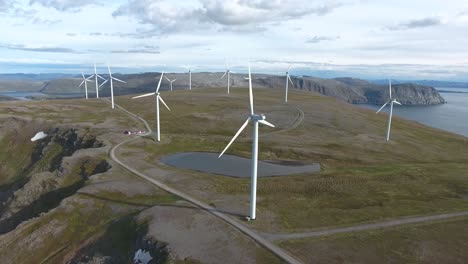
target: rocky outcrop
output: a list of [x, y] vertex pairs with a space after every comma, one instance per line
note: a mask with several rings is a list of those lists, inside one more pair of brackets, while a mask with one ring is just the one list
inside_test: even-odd
[[[392, 85], [392, 96], [404, 105], [428, 105], [441, 104], [445, 103], [445, 99], [441, 96], [437, 90], [431, 87], [424, 86], [412, 84], [398, 84], [396, 85]], [[388, 98], [388, 87], [383, 87], [378, 90], [368, 90], [366, 96], [368, 99], [369, 103], [376, 104], [383, 104]]]
[[[57, 128], [47, 130], [48, 137], [37, 142], [30, 152], [30, 157], [27, 164], [17, 174], [14, 182], [0, 187], [0, 234], [6, 233], [14, 229], [17, 225], [57, 206], [64, 199], [72, 195], [79, 189], [84, 186], [85, 181], [92, 175], [107, 171], [110, 167], [106, 160], [90, 156], [86, 154], [77, 154], [77, 150], [102, 147], [102, 143], [96, 140], [95, 136], [90, 134], [85, 130], [81, 130]], [[28, 142], [24, 144], [32, 144]]]
[[[392, 85], [392, 97], [396, 98], [401, 103], [404, 105], [432, 105], [445, 103], [445, 100], [435, 88], [416, 84], [406, 83], [408, 84], [396, 84]], [[356, 91], [364, 96], [369, 104], [383, 104], [389, 99], [388, 85], [377, 85], [363, 80], [352, 78], [336, 78], [336, 80], [349, 85]]]

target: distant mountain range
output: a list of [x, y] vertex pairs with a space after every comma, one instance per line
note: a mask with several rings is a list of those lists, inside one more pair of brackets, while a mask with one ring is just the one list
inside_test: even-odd
[[[331, 96], [350, 103], [359, 104], [383, 104], [388, 98], [388, 84], [382, 80], [382, 84], [369, 82], [365, 80], [353, 78], [341, 78], [327, 79], [305, 76], [291, 76], [294, 85], [289, 87], [293, 88], [317, 92], [327, 96]], [[25, 91], [29, 87], [31, 91], [39, 91], [45, 94], [50, 98], [61, 97], [67, 94], [72, 97], [83, 92], [84, 88], [77, 88], [82, 80], [78, 75], [48, 75], [54, 79], [43, 81], [37, 81], [47, 75], [36, 76], [32, 75], [8, 75], [12, 78], [28, 77], [30, 81], [18, 80], [0, 80], [0, 91], [5, 90]], [[400, 102], [406, 105], [425, 105], [446, 103], [445, 101], [435, 89], [429, 86], [412, 83], [403, 83], [395, 82], [392, 88], [393, 93]], [[155, 89], [160, 73], [142, 73], [140, 74], [115, 74], [115, 77], [126, 81], [127, 83], [114, 83], [114, 95], [122, 95], [151, 92]], [[221, 79], [222, 73], [198, 72], [192, 74], [192, 85], [193, 89], [202, 88], [215, 88], [226, 89], [226, 78]], [[256, 88], [279, 89], [284, 89], [285, 83], [285, 76], [261, 74], [254, 74], [253, 83]], [[177, 79], [173, 89], [180, 90], [188, 88], [189, 82], [187, 73], [169, 73], [164, 75], [172, 80]], [[231, 87], [236, 88], [249, 86], [245, 74], [231, 74]], [[100, 90], [100, 95], [109, 96], [110, 90], [106, 84]], [[94, 94], [95, 88], [94, 83], [88, 83], [88, 94]], [[169, 83], [164, 78], [161, 90], [169, 90]], [[103, 73], [102, 76], [108, 77]]]
[[56, 79], [65, 78], [71, 78], [79, 76], [79, 75], [66, 74], [56, 73], [34, 74], [14, 73], [12, 74], [0, 74], [0, 80], [7, 81], [48, 81]]

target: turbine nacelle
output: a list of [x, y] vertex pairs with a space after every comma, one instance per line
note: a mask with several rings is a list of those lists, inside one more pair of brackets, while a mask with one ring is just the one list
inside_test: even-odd
[[253, 121], [257, 121], [266, 120], [266, 116], [263, 114], [252, 114], [254, 115], [250, 115], [250, 120]]

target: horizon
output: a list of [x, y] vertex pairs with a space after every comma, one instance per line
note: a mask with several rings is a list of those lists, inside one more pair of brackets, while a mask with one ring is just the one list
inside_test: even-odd
[[[397, 83], [406, 82], [422, 81], [437, 82], [451, 82], [461, 84], [468, 84], [468, 79], [466, 80], [461, 79], [457, 80], [450, 79], [446, 80], [442, 79], [426, 78], [401, 78], [397, 77], [393, 78], [386, 78], [383, 76], [380, 77], [374, 76], [374, 78], [364, 76], [360, 77], [342, 74], [342, 75], [332, 71], [324, 72], [296, 71], [298, 74], [291, 73], [291, 76], [302, 77], [310, 77], [326, 79], [347, 78], [360, 79], [372, 82], [380, 82], [390, 80]], [[41, 72], [37, 73], [27, 72], [13, 72], [9, 73], [0, 73], [0, 76], [19, 75], [31, 75], [35, 76], [46, 75], [56, 75], [58, 76], [50, 79], [59, 79], [61, 74], [64, 78], [73, 77], [81, 78], [81, 73], [72, 72], [68, 73], [64, 72]], [[188, 72], [186, 71], [150, 70], [150, 69], [138, 71], [132, 69], [127, 71], [121, 71], [118, 69], [126, 69], [124, 68], [112, 68], [113, 75], [141, 74], [152, 73], [161, 73], [162, 71], [166, 74], [183, 74]], [[264, 71], [264, 72], [256, 71], [251, 74], [256, 74], [276, 76], [280, 76], [285, 75], [280, 72]], [[202, 69], [192, 71], [193, 74], [202, 73], [223, 73], [226, 71], [220, 70], [200, 70]], [[248, 74], [248, 72], [243, 72], [238, 70], [236, 71], [231, 71], [231, 74]], [[107, 68], [98, 69], [98, 73], [104, 71], [103, 75], [107, 75]], [[95, 72], [82, 72], [86, 75], [91, 75]], [[4, 79], [8, 81], [8, 78]]]
[[235, 70], [245, 71], [247, 61], [251, 61], [256, 71], [268, 73], [285, 71], [290, 64], [296, 65], [292, 72], [306, 73], [320, 77], [350, 76], [367, 79], [406, 79], [410, 80], [431, 79], [446, 81], [468, 81], [468, 44], [468, 37], [465, 33], [468, 26], [468, 3], [461, 0], [453, 0], [449, 6], [438, 0], [425, 1], [419, 0], [408, 3], [402, 0], [376, 3], [358, 0], [342, 1], [309, 1], [289, 0], [267, 1], [263, 0], [247, 1], [192, 0], [181, 3], [166, 0], [150, 1], [90, 1], [0, 0], [0, 20], [3, 24], [0, 45], [0, 73], [7, 73], [77, 73], [91, 69], [93, 63], [110, 63], [112, 67], [126, 73], [156, 70], [182, 71], [186, 67], [198, 66], [203, 69], [220, 71], [224, 70], [226, 62]]

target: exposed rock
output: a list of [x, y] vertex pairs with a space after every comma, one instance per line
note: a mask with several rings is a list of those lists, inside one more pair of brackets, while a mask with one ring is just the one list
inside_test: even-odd
[[35, 143], [27, 142], [18, 144], [36, 144], [30, 153], [29, 164], [22, 169], [16, 177], [16, 181], [11, 184], [0, 187], [0, 234], [8, 232], [15, 228], [20, 223], [56, 207], [63, 199], [73, 194], [84, 185], [89, 176], [107, 171], [111, 166], [104, 160], [82, 155], [74, 155], [77, 150], [90, 148], [101, 147], [102, 143], [98, 142], [94, 136], [83, 130], [78, 131], [71, 129], [48, 129], [49, 137]]

